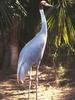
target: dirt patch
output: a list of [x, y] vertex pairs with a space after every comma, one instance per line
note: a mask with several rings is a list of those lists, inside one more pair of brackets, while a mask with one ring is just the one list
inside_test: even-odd
[[[52, 83], [51, 82], [52, 78], [53, 79], [55, 78], [53, 77], [52, 76], [53, 71], [52, 73], [48, 71], [50, 70], [48, 69], [43, 68], [45, 69], [41, 71], [41, 68], [39, 74], [39, 79], [38, 94], [38, 100], [75, 100], [75, 87], [61, 87], [51, 86]], [[8, 75], [7, 79], [6, 77], [5, 79], [4, 76], [2, 80], [0, 80], [0, 100], [28, 100], [28, 90], [29, 76], [26, 77], [25, 84], [23, 85], [17, 83], [16, 78], [16, 74], [12, 74], [14, 75]], [[36, 93], [35, 86], [35, 70], [33, 70], [32, 75], [32, 85], [30, 93], [30, 100], [35, 100]]]

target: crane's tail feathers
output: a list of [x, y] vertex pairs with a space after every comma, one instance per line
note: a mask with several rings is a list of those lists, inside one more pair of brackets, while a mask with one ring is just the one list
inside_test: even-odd
[[17, 73], [17, 80], [18, 84], [21, 83], [22, 83], [23, 85], [24, 81], [23, 79], [22, 81], [18, 75]]
[[20, 81], [23, 85], [25, 78], [25, 77], [28, 72], [30, 68], [29, 64], [25, 63], [20, 65], [18, 63], [17, 76], [17, 82], [20, 83]]

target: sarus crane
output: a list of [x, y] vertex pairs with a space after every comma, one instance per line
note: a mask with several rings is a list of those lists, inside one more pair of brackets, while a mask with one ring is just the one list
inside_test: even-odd
[[[34, 38], [27, 43], [22, 49], [20, 53], [18, 63], [17, 74], [17, 78], [18, 82], [24, 83], [25, 81], [25, 77], [29, 70], [30, 70], [32, 66], [36, 66], [36, 100], [37, 100], [37, 95], [38, 81], [38, 72], [41, 61], [42, 60], [45, 48], [47, 39], [47, 23], [44, 12], [43, 7], [43, 6], [47, 6], [52, 7], [52, 5], [48, 4], [47, 1], [43, 0], [40, 0], [39, 6], [39, 10], [41, 17], [41, 30], [36, 34]], [[31, 77], [30, 75], [30, 80], [29, 91], [30, 93], [31, 81]]]

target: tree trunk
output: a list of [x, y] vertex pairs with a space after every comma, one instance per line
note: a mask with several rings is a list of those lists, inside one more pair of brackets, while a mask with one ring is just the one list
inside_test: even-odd
[[[10, 65], [13, 70], [15, 70], [17, 66], [18, 56], [18, 46], [19, 48], [18, 41], [18, 36], [16, 35], [20, 34], [17, 32], [19, 32], [19, 22], [18, 17], [14, 17], [13, 19], [13, 23], [11, 27], [10, 40], [10, 52], [11, 56], [10, 61]], [[18, 33], [18, 34], [17, 34], [17, 33]]]
[[2, 66], [3, 64], [4, 56], [5, 52], [4, 41], [3, 33], [0, 31], [0, 70], [4, 67]]

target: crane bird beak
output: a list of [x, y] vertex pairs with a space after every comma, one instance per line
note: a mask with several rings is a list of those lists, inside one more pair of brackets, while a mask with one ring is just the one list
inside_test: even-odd
[[45, 3], [45, 6], [48, 7], [54, 7], [48, 3]]

